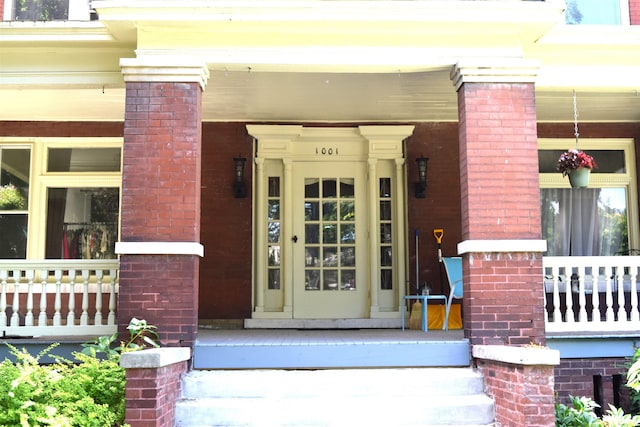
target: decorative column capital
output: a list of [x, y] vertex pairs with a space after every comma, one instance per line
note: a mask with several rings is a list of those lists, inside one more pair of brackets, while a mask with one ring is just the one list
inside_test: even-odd
[[209, 71], [207, 65], [202, 59], [197, 58], [169, 56], [144, 56], [136, 58], [121, 58], [120, 63], [121, 70], [124, 76], [124, 82], [177, 82], [198, 83], [204, 92], [209, 76]]
[[540, 66], [540, 62], [536, 60], [528, 60], [520, 58], [498, 58], [494, 59], [486, 58], [476, 58], [472, 59], [464, 59], [455, 64], [451, 72], [450, 76], [457, 92], [464, 83], [534, 83], [537, 78]]

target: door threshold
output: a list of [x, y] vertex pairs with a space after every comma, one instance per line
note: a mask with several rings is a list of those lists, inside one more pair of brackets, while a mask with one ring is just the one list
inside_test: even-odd
[[261, 319], [253, 318], [244, 320], [244, 327], [247, 329], [397, 329], [401, 327], [401, 319]]

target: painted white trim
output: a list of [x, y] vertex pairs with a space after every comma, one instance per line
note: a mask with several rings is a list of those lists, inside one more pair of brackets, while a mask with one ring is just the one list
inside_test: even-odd
[[547, 248], [547, 240], [528, 239], [530, 240], [468, 240], [458, 243], [458, 254], [461, 255], [467, 253], [480, 253], [489, 252], [500, 253], [523, 252], [546, 252]]
[[204, 249], [203, 245], [197, 242], [116, 242], [115, 247], [116, 254], [124, 255], [155, 255], [159, 254], [166, 255], [197, 255], [203, 258], [204, 254]]
[[540, 366], [560, 365], [560, 351], [547, 348], [527, 347], [520, 347], [497, 345], [473, 345], [472, 352], [474, 358], [489, 360], [519, 365]]
[[156, 56], [151, 55], [135, 58], [120, 58], [120, 65], [124, 78], [124, 82], [193, 82], [198, 83], [204, 92], [209, 76], [209, 71], [205, 62], [201, 59], [176, 55], [162, 56]]
[[464, 83], [535, 83], [541, 65], [540, 61], [516, 58], [472, 58], [460, 60], [453, 68], [450, 76], [457, 92]]

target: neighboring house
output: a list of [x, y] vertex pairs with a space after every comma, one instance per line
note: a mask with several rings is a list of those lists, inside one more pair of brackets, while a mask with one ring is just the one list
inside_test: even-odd
[[[345, 328], [398, 328], [404, 307], [402, 296], [427, 283], [435, 293], [447, 293], [432, 229], [444, 229], [443, 254], [463, 256], [465, 285], [463, 308], [464, 332], [471, 344], [546, 344], [561, 351], [562, 363], [556, 370], [556, 389], [564, 396], [592, 390], [593, 376], [619, 374], [640, 333], [636, 278], [640, 264], [640, 234], [636, 152], [640, 127], [640, 0], [456, 1], [171, 1], [61, 0], [43, 11], [38, 0], [3, 0], [0, 9], [0, 184], [17, 186], [25, 203], [0, 207], [0, 328], [5, 335], [97, 335], [123, 329], [131, 317], [141, 317], [158, 326], [165, 346], [193, 346], [198, 324], [243, 319], [246, 327], [326, 327], [339, 318]], [[554, 167], [560, 152], [574, 147], [579, 132], [579, 147], [594, 155], [598, 164], [588, 189], [573, 190]], [[428, 157], [424, 195], [420, 185], [417, 158]]]

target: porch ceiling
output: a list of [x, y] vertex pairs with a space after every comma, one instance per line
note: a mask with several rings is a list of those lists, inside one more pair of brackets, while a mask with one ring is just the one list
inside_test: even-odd
[[483, 1], [325, 1], [321, 0], [273, 1], [258, 0], [216, 1], [95, 0], [91, 4], [98, 10], [100, 22], [30, 23], [0, 22], [0, 120], [123, 121], [125, 93], [119, 58], [153, 55], [189, 55], [208, 64], [210, 75], [203, 98], [203, 121], [352, 122], [457, 121], [457, 97], [448, 73], [459, 59], [521, 58], [538, 60], [541, 64], [535, 95], [539, 122], [573, 121], [572, 91], [576, 89], [581, 122], [640, 122], [640, 27], [607, 27], [589, 28], [559, 24], [565, 3], [560, 0], [534, 1], [487, 0]]

